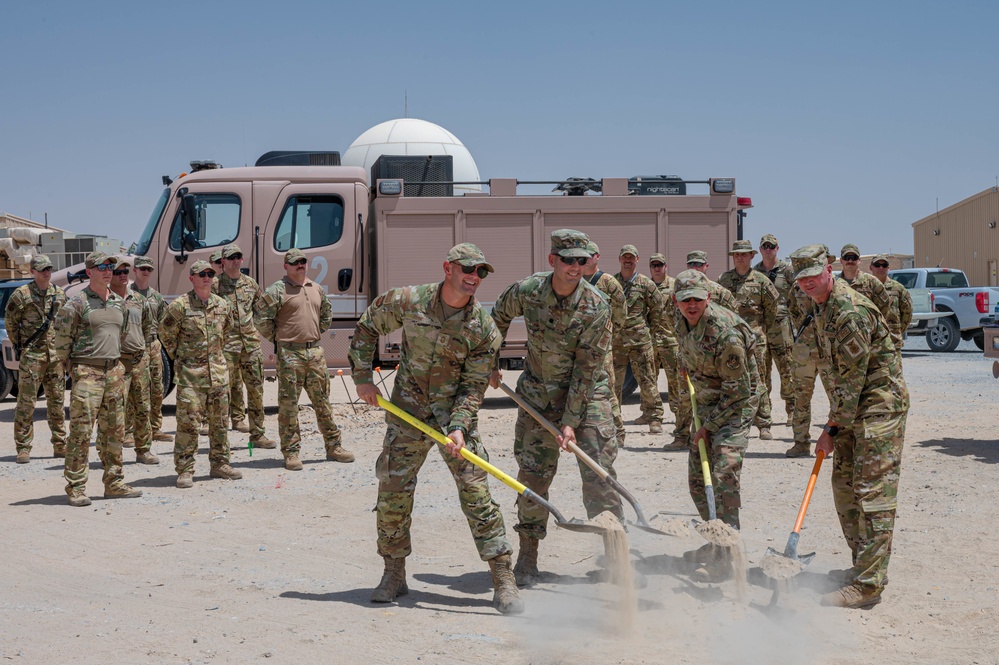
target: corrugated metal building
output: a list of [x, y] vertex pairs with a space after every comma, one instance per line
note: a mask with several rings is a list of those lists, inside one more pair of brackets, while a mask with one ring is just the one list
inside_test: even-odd
[[992, 187], [988, 189], [913, 223], [915, 267], [945, 267], [961, 269], [967, 274], [970, 284], [977, 286], [999, 286], [999, 196], [999, 188]]

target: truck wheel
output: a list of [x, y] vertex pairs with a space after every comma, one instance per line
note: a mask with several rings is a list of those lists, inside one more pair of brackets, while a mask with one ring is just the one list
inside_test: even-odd
[[938, 318], [936, 325], [927, 329], [926, 335], [926, 339], [929, 349], [935, 352], [948, 352], [952, 351], [957, 347], [961, 340], [960, 332], [952, 316]]
[[5, 399], [11, 392], [15, 388], [15, 384], [13, 375], [6, 367], [0, 366], [0, 400]]
[[625, 380], [622, 387], [622, 400], [626, 400], [635, 392], [638, 387], [637, 379], [635, 378], [630, 364], [627, 366]]
[[165, 397], [171, 393], [173, 388], [173, 371], [172, 362], [165, 350], [161, 350], [163, 368], [163, 395]]
[[973, 341], [980, 351], [984, 351], [985, 346], [984, 335], [984, 330], [979, 330], [973, 337]]

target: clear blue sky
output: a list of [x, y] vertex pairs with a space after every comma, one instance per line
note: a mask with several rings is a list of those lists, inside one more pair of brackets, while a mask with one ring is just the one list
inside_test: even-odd
[[0, 62], [0, 210], [75, 230], [135, 241], [161, 189], [160, 176], [185, 171], [190, 160], [212, 158], [229, 167], [252, 162], [272, 149], [337, 149], [342, 152], [364, 129], [402, 115], [404, 94], [408, 90], [409, 115], [445, 126], [469, 147], [484, 178], [553, 179], [675, 173], [689, 179], [734, 175], [740, 195], [753, 197], [746, 235], [756, 243], [765, 231], [778, 234], [783, 255], [808, 242], [858, 243], [862, 251], [912, 252], [911, 222], [995, 184], [999, 166], [999, 55], [999, 3], [848, 2], [826, 3], [647, 2], [495, 3], [481, 10], [475, 3], [317, 2], [37, 2], [2, 5], [4, 58]]

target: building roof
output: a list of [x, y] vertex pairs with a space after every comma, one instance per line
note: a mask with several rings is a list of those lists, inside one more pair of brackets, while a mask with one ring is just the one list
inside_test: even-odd
[[942, 215], [958, 209], [964, 206], [983, 198], [993, 195], [999, 194], [999, 188], [994, 186], [988, 188], [977, 194], [971, 196], [965, 199], [925, 217], [912, 223], [912, 226], [915, 227], [924, 223], [937, 219]]

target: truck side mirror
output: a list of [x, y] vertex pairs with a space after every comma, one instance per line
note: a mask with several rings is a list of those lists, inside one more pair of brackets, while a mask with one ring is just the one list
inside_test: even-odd
[[181, 209], [184, 227], [186, 231], [194, 233], [197, 228], [197, 214], [194, 195], [187, 194], [182, 197], [182, 205]]
[[197, 238], [193, 232], [183, 234], [183, 248], [189, 252], [202, 248], [202, 243]]
[[338, 276], [338, 283], [337, 281], [338, 290], [342, 292], [346, 292], [350, 286], [352, 278], [352, 268], [344, 268], [339, 271]]

